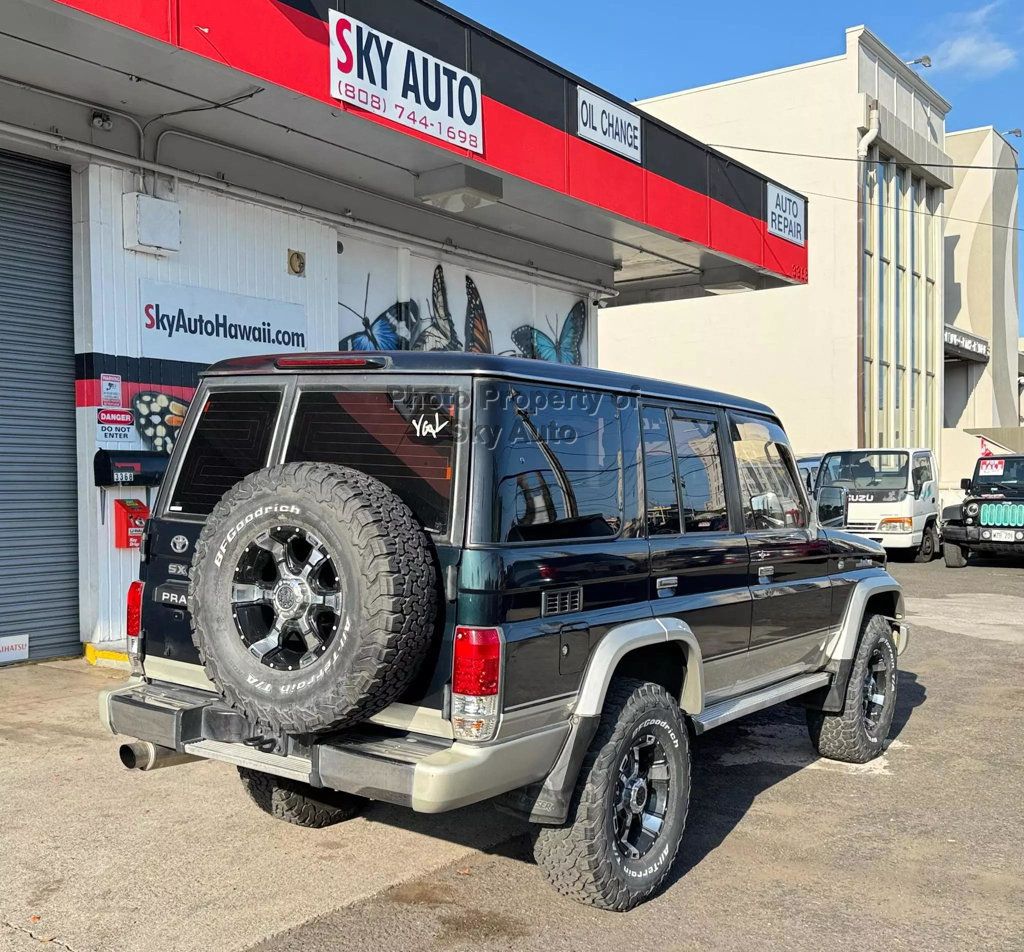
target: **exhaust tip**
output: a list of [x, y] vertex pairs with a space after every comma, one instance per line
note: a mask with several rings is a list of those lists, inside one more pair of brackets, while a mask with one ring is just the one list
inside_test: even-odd
[[121, 762], [126, 769], [136, 769], [139, 765], [139, 760], [138, 753], [135, 748], [136, 745], [128, 744], [124, 744], [119, 747], [118, 755]]

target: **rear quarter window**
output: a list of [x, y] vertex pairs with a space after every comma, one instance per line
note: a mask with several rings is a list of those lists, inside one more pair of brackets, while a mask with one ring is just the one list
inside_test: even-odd
[[188, 444], [168, 507], [168, 512], [207, 516], [227, 490], [247, 475], [264, 467], [267, 463], [282, 396], [279, 390], [251, 391], [231, 391], [211, 392], [207, 397]]

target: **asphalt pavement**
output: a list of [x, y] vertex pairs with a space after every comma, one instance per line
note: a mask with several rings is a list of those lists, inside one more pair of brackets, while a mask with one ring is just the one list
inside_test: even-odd
[[141, 774], [123, 771], [95, 716], [95, 691], [120, 675], [74, 662], [21, 667], [0, 673], [0, 950], [258, 950], [262, 952], [343, 952], [347, 950], [612, 950], [647, 947], [662, 950], [1024, 950], [1024, 753], [1018, 739], [1024, 707], [1024, 567], [994, 563], [952, 571], [939, 563], [893, 565], [906, 590], [914, 640], [903, 658], [892, 741], [883, 757], [865, 766], [840, 765], [815, 757], [798, 707], [778, 707], [708, 733], [694, 743], [693, 801], [679, 862], [668, 886], [649, 903], [627, 914], [603, 913], [568, 901], [551, 892], [529, 857], [529, 829], [484, 805], [434, 818], [375, 804], [364, 817], [321, 831], [298, 829], [263, 816], [245, 799], [232, 767], [205, 763]]

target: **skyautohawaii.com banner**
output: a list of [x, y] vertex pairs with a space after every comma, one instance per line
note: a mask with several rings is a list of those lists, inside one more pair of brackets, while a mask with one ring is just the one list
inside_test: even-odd
[[205, 288], [163, 283], [142, 279], [140, 283], [142, 356], [206, 363], [237, 356], [306, 350], [306, 318], [304, 305], [228, 293]]

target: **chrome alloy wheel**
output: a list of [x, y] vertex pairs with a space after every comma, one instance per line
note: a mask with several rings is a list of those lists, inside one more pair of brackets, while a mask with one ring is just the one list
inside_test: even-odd
[[249, 652], [263, 664], [277, 670], [296, 670], [314, 663], [333, 641], [341, 625], [344, 597], [343, 585], [331, 553], [320, 539], [305, 529], [291, 526], [277, 526], [259, 536], [245, 548], [235, 569], [231, 592], [232, 611], [239, 636]]
[[635, 861], [647, 854], [657, 841], [665, 822], [669, 797], [669, 765], [665, 750], [660, 740], [652, 733], [646, 733], [635, 738], [620, 764], [616, 790], [613, 820], [616, 846], [623, 857]]
[[876, 645], [869, 660], [863, 683], [863, 712], [865, 728], [869, 738], [875, 741], [890, 693], [889, 688], [891, 681], [891, 659], [881, 645]]

